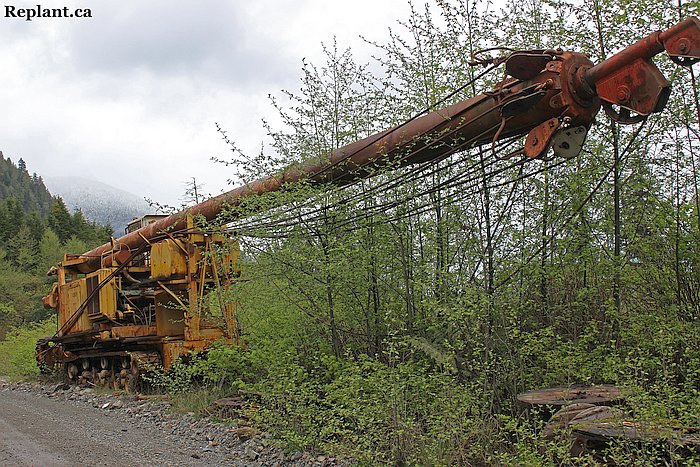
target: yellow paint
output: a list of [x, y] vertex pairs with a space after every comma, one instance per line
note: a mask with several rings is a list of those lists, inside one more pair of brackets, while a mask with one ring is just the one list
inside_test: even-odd
[[183, 246], [179, 240], [167, 239], [161, 242], [153, 244], [150, 255], [151, 265], [151, 279], [166, 279], [184, 276], [187, 272], [187, 257], [183, 250]]
[[[87, 295], [86, 290], [86, 280], [82, 278], [63, 285], [59, 287], [59, 327], [69, 320], [73, 314], [85, 300]], [[91, 325], [86, 313], [83, 313], [81, 317], [69, 331], [71, 333], [82, 332], [91, 330]]]
[[[86, 312], [90, 318], [94, 320], [108, 319], [115, 320], [117, 311], [117, 279], [115, 277], [103, 286], [88, 306]], [[88, 292], [101, 283], [111, 274], [112, 269], [101, 269], [93, 273], [86, 275], [85, 279], [88, 286]]]

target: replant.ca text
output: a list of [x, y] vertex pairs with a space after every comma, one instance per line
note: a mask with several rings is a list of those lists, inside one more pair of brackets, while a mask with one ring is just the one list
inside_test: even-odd
[[31, 21], [37, 18], [92, 18], [92, 12], [90, 8], [71, 8], [67, 7], [55, 8], [46, 8], [39, 4], [31, 8], [19, 8], [13, 5], [4, 5], [4, 14], [5, 18], [13, 18], [22, 19], [26, 21]]

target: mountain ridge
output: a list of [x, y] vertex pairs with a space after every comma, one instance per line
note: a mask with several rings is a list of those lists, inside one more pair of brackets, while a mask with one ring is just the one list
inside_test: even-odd
[[35, 211], [43, 216], [48, 215], [52, 202], [52, 195], [45, 185], [43, 178], [35, 173], [30, 175], [27, 169], [26, 164], [22, 158], [18, 159], [17, 165], [8, 157], [6, 158], [1, 150], [0, 152], [0, 200], [4, 200], [10, 198], [14, 198], [26, 213]]
[[126, 226], [133, 218], [142, 216], [153, 211], [147, 202], [134, 194], [106, 183], [78, 176], [61, 176], [59, 177], [45, 177], [44, 182], [49, 191], [54, 195], [60, 196], [64, 201], [68, 209], [72, 211], [80, 209], [87, 220], [106, 225], [112, 226], [116, 237], [123, 235]]

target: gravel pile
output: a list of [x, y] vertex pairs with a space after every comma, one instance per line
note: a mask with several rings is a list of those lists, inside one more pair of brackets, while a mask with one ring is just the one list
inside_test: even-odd
[[273, 443], [273, 438], [250, 427], [225, 425], [214, 421], [207, 417], [196, 417], [192, 413], [184, 415], [172, 412], [167, 401], [156, 397], [151, 397], [146, 400], [138, 396], [110, 393], [65, 384], [13, 383], [0, 379], [0, 391], [19, 391], [38, 394], [51, 399], [68, 402], [75, 405], [98, 410], [104, 417], [117, 417], [154, 433], [154, 436], [166, 436], [180, 440], [191, 455], [193, 463], [212, 461], [217, 464], [223, 459], [224, 465], [249, 466], [328, 466], [352, 465], [347, 461], [341, 461], [329, 456], [300, 452], [286, 454]]

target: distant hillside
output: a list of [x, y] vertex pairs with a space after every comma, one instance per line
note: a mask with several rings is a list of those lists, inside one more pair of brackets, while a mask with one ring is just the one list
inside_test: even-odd
[[81, 209], [86, 219], [101, 224], [111, 225], [116, 236], [122, 235], [127, 223], [135, 217], [139, 217], [153, 211], [145, 201], [132, 193], [122, 190], [107, 184], [78, 177], [48, 177], [45, 182], [51, 193], [62, 197], [67, 207], [71, 211]]
[[27, 170], [26, 165], [21, 158], [17, 161], [17, 166], [8, 158], [6, 159], [0, 150], [0, 200], [4, 200], [10, 198], [14, 198], [26, 213], [35, 211], [44, 216], [48, 215], [51, 207], [52, 200], [52, 196], [47, 189], [42, 178], [35, 173], [30, 175]]
[[23, 160], [12, 161], [4, 158], [0, 152], [0, 341], [4, 338], [6, 332], [16, 326], [45, 319], [53, 313], [44, 308], [41, 298], [50, 290], [51, 278], [47, 277], [47, 271], [61, 261], [65, 253], [81, 253], [109, 241], [113, 227], [86, 222], [82, 210], [70, 213], [61, 197], [51, 195], [41, 178], [35, 174], [30, 175]]

